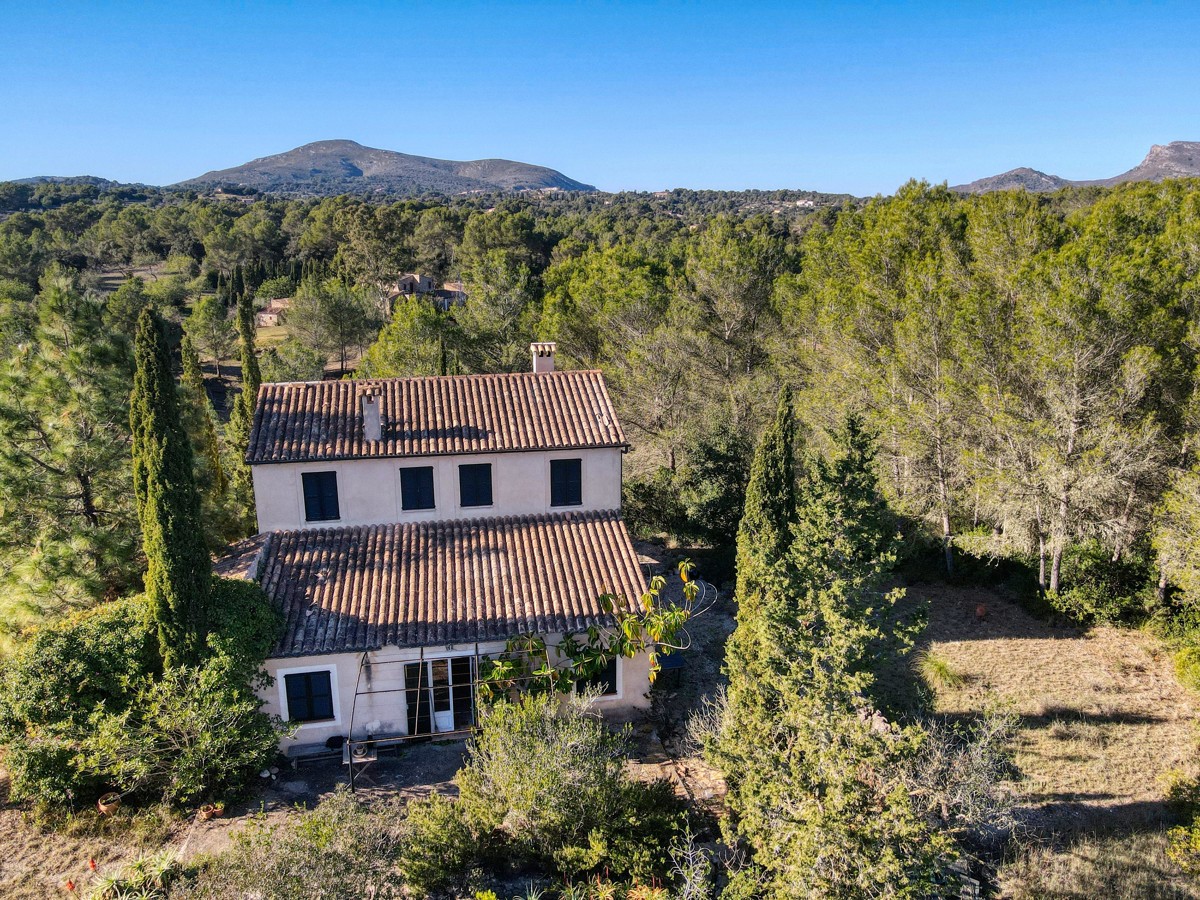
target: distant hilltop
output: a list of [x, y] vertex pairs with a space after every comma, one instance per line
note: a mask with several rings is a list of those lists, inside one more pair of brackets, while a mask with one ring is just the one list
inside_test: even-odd
[[1165, 145], [1153, 145], [1141, 164], [1124, 173], [1110, 178], [1093, 180], [1070, 180], [1025, 167], [1017, 168], [1001, 174], [979, 179], [966, 184], [954, 186], [950, 190], [971, 194], [1001, 190], [1020, 189], [1036, 192], [1049, 192], [1065, 187], [1094, 185], [1107, 186], [1136, 181], [1158, 182], [1174, 178], [1200, 177], [1200, 142], [1176, 141]]
[[236, 187], [292, 196], [326, 196], [351, 194], [412, 195], [432, 192], [454, 194], [481, 192], [545, 190], [594, 191], [595, 187], [572, 179], [553, 169], [502, 159], [466, 161], [443, 160], [366, 147], [350, 140], [331, 140], [307, 144], [287, 152], [261, 158], [236, 167], [212, 171], [172, 186], [181, 188]]

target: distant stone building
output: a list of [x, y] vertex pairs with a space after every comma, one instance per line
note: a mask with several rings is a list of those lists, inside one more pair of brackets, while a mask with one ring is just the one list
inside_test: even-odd
[[269, 303], [255, 315], [255, 323], [257, 327], [264, 328], [280, 325], [291, 303], [291, 298], [277, 298], [269, 301]]
[[397, 279], [396, 290], [398, 294], [407, 296], [427, 294], [434, 291], [434, 283], [432, 278], [416, 273], [404, 273]]

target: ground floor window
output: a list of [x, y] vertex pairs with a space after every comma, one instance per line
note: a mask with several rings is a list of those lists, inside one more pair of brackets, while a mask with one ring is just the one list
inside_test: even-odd
[[331, 673], [327, 670], [288, 674], [284, 676], [284, 680], [287, 703], [287, 719], [298, 722], [309, 722], [331, 720], [335, 718], [334, 712]]
[[585, 691], [599, 692], [601, 696], [616, 696], [618, 692], [617, 658], [613, 657], [599, 672], [589, 678], [581, 679], [576, 682], [576, 691], [581, 693]]

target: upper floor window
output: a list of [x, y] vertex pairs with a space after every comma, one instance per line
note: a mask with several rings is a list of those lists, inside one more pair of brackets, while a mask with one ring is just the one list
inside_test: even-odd
[[582, 504], [581, 459], [558, 459], [550, 461], [551, 506], [576, 506]]
[[305, 517], [307, 521], [328, 521], [340, 519], [336, 472], [335, 471], [302, 473], [303, 490], [305, 507]]
[[330, 671], [326, 670], [318, 671], [290, 674], [284, 676], [287, 705], [287, 718], [296, 722], [305, 722], [335, 719]]
[[402, 510], [413, 510], [435, 509], [433, 466], [419, 466], [417, 467], [405, 467], [400, 469]]
[[493, 504], [492, 493], [492, 481], [491, 464], [467, 464], [459, 466], [460, 498], [460, 505], [464, 507], [489, 506]]

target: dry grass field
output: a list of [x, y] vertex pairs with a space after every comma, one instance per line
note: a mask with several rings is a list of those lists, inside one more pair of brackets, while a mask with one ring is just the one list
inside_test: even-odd
[[1025, 848], [1000, 869], [1003, 896], [1015, 898], [1154, 897], [1200, 897], [1200, 888], [1186, 880], [1166, 858], [1164, 829], [1174, 821], [1162, 800], [1166, 776], [1173, 771], [1196, 774], [1198, 699], [1178, 684], [1168, 655], [1153, 635], [1106, 626], [1084, 631], [1045, 624], [993, 592], [919, 584], [908, 591], [913, 598], [930, 600], [930, 616], [923, 646], [950, 674], [934, 686], [937, 712], [952, 717], [974, 715], [994, 703], [1006, 704], [1020, 717], [1012, 755], [1017, 771], [1018, 810], [1025, 829], [1019, 839]]

